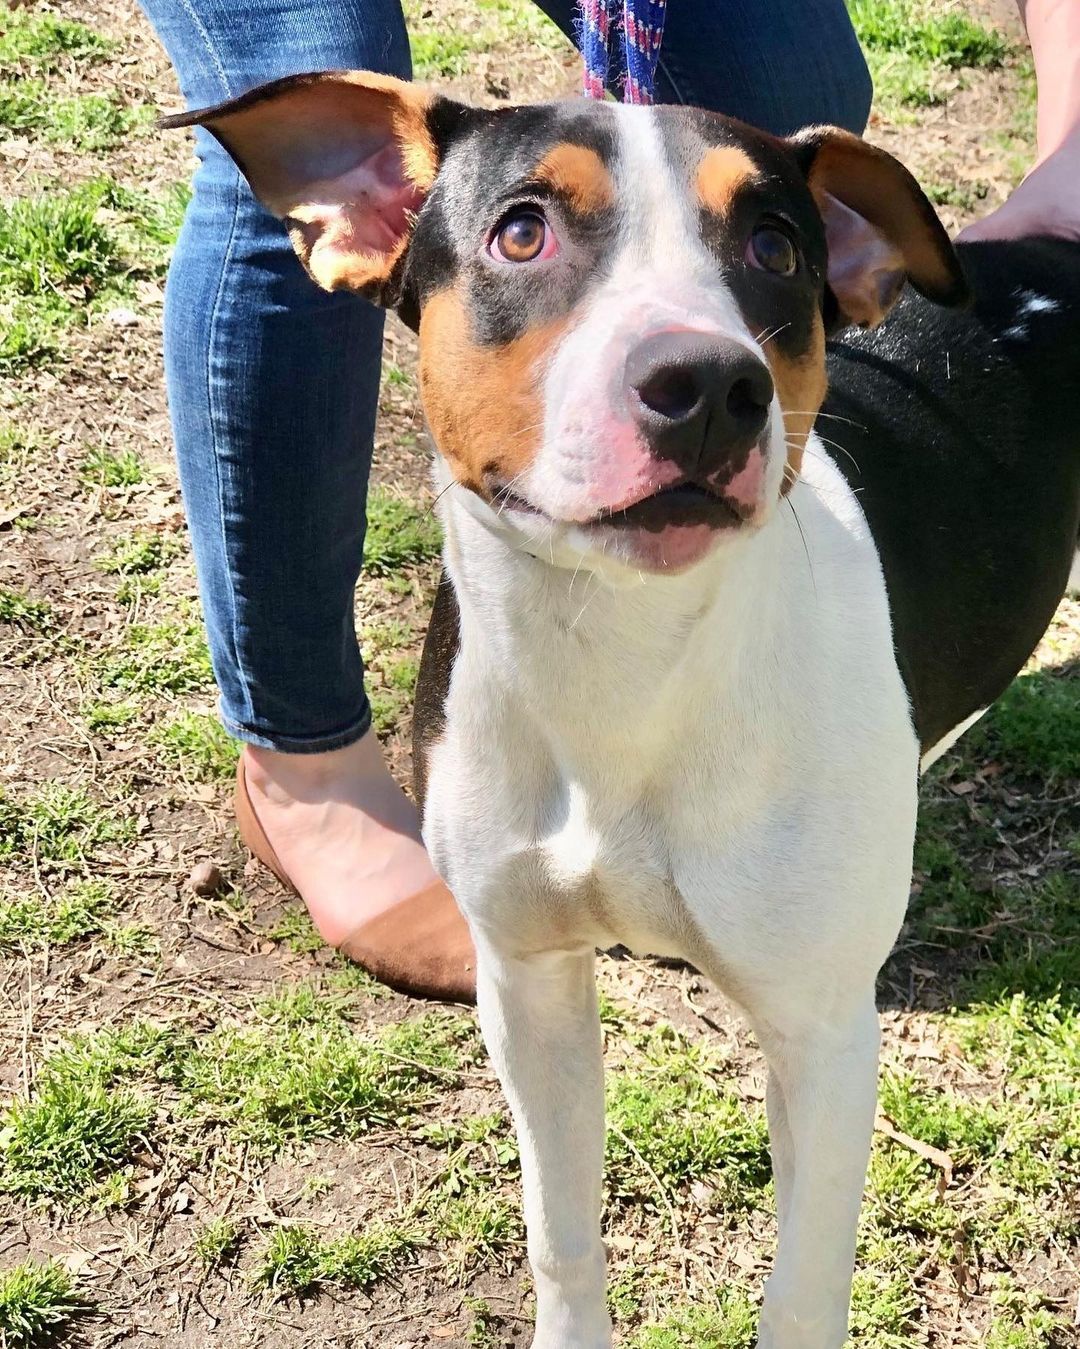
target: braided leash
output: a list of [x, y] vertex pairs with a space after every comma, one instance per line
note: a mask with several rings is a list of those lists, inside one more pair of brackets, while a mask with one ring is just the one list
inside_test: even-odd
[[584, 62], [584, 95], [602, 100], [611, 74], [613, 29], [620, 27], [622, 36], [622, 69], [617, 73], [622, 82], [623, 102], [631, 104], [651, 104], [654, 100], [655, 74], [662, 40], [667, 0], [580, 0], [581, 49]]

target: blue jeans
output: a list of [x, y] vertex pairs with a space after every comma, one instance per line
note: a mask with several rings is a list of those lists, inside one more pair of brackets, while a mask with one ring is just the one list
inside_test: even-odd
[[[379, 386], [383, 315], [361, 298], [321, 292], [305, 275], [280, 224], [262, 209], [217, 141], [199, 130], [194, 189], [168, 278], [165, 306], [165, 362], [170, 413], [223, 718], [234, 736], [279, 751], [312, 752], [345, 746], [366, 732], [371, 718], [353, 619], [353, 592], [361, 568], [366, 498]], [[870, 107], [870, 80], [842, 0], [671, 0], [657, 82], [661, 99], [711, 107], [781, 134], [811, 122], [834, 122], [861, 133]], [[409, 46], [399, 0], [141, 0], [177, 70], [188, 106], [212, 105], [278, 76], [323, 68], [366, 68], [408, 77]], [[574, 0], [538, 0], [563, 31], [573, 31]]]

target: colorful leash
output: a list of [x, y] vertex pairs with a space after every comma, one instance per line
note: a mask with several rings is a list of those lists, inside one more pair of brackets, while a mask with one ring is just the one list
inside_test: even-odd
[[631, 104], [650, 104], [654, 102], [655, 74], [662, 40], [667, 0], [580, 0], [580, 43], [584, 64], [584, 95], [602, 100], [612, 72], [612, 33], [619, 26], [622, 34], [622, 69], [616, 75], [622, 82], [623, 102]]

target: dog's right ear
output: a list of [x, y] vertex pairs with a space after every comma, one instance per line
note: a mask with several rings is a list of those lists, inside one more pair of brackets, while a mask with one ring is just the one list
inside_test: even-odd
[[284, 78], [217, 106], [164, 118], [162, 128], [204, 126], [216, 136], [240, 167], [260, 201], [287, 224], [296, 252], [313, 279], [326, 290], [349, 289], [387, 306], [397, 302], [403, 261], [416, 215], [439, 170], [441, 134], [469, 110], [410, 83], [380, 74], [360, 71], [308, 74]]

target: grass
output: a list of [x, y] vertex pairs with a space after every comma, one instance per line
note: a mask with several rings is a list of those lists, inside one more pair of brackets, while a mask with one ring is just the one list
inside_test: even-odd
[[152, 742], [160, 748], [166, 761], [174, 764], [186, 780], [200, 782], [229, 780], [235, 773], [239, 750], [237, 744], [225, 731], [216, 716], [184, 710], [151, 735]]
[[1000, 33], [955, 10], [948, 12], [926, 0], [848, 0], [848, 7], [873, 76], [877, 101], [894, 119], [906, 109], [926, 107], [947, 101], [948, 94], [964, 71], [1000, 68], [1011, 54], [1011, 46]]
[[36, 13], [27, 9], [6, 8], [0, 21], [0, 75], [51, 74], [76, 61], [82, 67], [105, 60], [116, 48], [116, 43], [79, 22], [62, 19], [50, 13]]
[[41, 193], [34, 196], [16, 198], [0, 208], [0, 288], [23, 296], [79, 290], [84, 296], [95, 292], [123, 270], [124, 265], [117, 238], [100, 215], [113, 198], [109, 182], [98, 180], [71, 189]]
[[139, 276], [162, 276], [171, 243], [179, 226], [186, 193], [176, 191], [160, 201], [101, 178], [67, 189], [58, 187], [0, 204], [0, 373], [11, 374], [49, 362], [62, 351], [65, 329], [86, 323], [98, 310], [130, 297], [132, 282]]
[[40, 1349], [61, 1343], [90, 1306], [77, 1289], [68, 1271], [57, 1261], [41, 1262], [30, 1259], [0, 1272], [0, 1344], [6, 1349]]
[[238, 1252], [242, 1236], [241, 1226], [236, 1220], [223, 1216], [212, 1220], [203, 1226], [194, 1244], [194, 1252], [205, 1270], [218, 1270], [233, 1261]]
[[1079, 668], [1065, 671], [1052, 669], [1033, 670], [1015, 681], [997, 703], [983, 723], [979, 724], [973, 743], [983, 745], [1009, 764], [1016, 771], [1045, 775], [1052, 781], [1080, 777], [1080, 672]]
[[40, 634], [48, 631], [55, 624], [52, 608], [46, 601], [37, 599], [6, 587], [0, 587], [0, 623], [15, 626], [25, 633]]
[[192, 616], [181, 622], [165, 620], [150, 624], [132, 624], [126, 630], [121, 640], [99, 660], [96, 672], [101, 687], [130, 693], [178, 695], [202, 691], [212, 687], [213, 676], [209, 653], [201, 622]]
[[126, 106], [116, 95], [91, 94], [68, 97], [51, 96], [43, 81], [24, 79], [17, 82], [0, 81], [0, 137], [5, 132], [25, 136], [86, 153], [99, 153], [113, 148], [149, 129], [154, 119], [151, 108]]
[[0, 1190], [32, 1202], [48, 1201], [75, 1206], [116, 1198], [118, 1187], [107, 1184], [111, 1180], [124, 1180], [119, 1169], [126, 1166], [153, 1118], [154, 1108], [150, 1099], [126, 1089], [109, 1089], [89, 1074], [74, 1074], [46, 1068], [36, 1085], [32, 1099], [18, 1101], [9, 1109], [0, 1133]]
[[23, 797], [11, 797], [0, 793], [0, 860], [24, 860], [33, 855], [40, 867], [47, 869], [83, 864], [93, 858], [103, 847], [129, 839], [132, 835], [132, 822], [92, 798], [85, 790], [57, 782], [49, 782]]
[[79, 880], [71, 883], [56, 892], [44, 895], [29, 893], [7, 897], [0, 895], [0, 948], [62, 946], [103, 934], [115, 907], [115, 900], [108, 886], [100, 880]]
[[629, 1340], [626, 1349], [752, 1349], [755, 1339], [757, 1311], [740, 1291], [722, 1287], [715, 1307], [696, 1307], [676, 1310], [657, 1323], [643, 1328]]
[[163, 568], [183, 552], [183, 545], [175, 536], [158, 531], [141, 529], [116, 542], [109, 551], [96, 560], [98, 568], [107, 574], [126, 576], [142, 576]]
[[632, 1073], [609, 1075], [607, 1096], [608, 1128], [606, 1179], [613, 1200], [646, 1204], [664, 1211], [666, 1198], [673, 1192], [693, 1181], [711, 1181], [716, 1189], [716, 1206], [728, 1211], [762, 1206], [771, 1173], [763, 1111], [750, 1112], [741, 1097], [716, 1079], [716, 1063], [703, 1048], [686, 1043], [669, 1028], [651, 1039]]
[[415, 78], [423, 79], [453, 78], [463, 75], [468, 68], [471, 58], [481, 49], [473, 35], [436, 30], [425, 32], [412, 32], [409, 37]]
[[79, 472], [80, 481], [87, 486], [97, 488], [121, 488], [138, 486], [146, 481], [146, 469], [141, 459], [132, 449], [126, 448], [116, 452], [100, 447], [93, 447], [83, 458]]
[[281, 1227], [274, 1232], [262, 1251], [253, 1279], [253, 1285], [281, 1297], [307, 1295], [326, 1283], [365, 1290], [400, 1269], [419, 1242], [417, 1230], [411, 1225], [376, 1222], [360, 1233], [346, 1235], [326, 1242], [305, 1226]]
[[370, 576], [386, 575], [408, 566], [428, 562], [439, 556], [441, 545], [441, 532], [437, 519], [429, 509], [424, 509], [385, 488], [376, 485], [369, 491], [367, 511], [367, 528], [364, 547], [364, 570]]
[[19, 425], [11, 421], [2, 421], [0, 425], [0, 485], [15, 478], [28, 467], [41, 448], [39, 437], [33, 428]]
[[433, 1228], [435, 1237], [445, 1245], [447, 1268], [452, 1278], [459, 1280], [469, 1271], [482, 1267], [506, 1265], [522, 1253], [524, 1242], [524, 1229], [517, 1199], [513, 1203], [474, 1184], [467, 1193], [445, 1199], [435, 1210]]
[[257, 1150], [273, 1152], [289, 1144], [321, 1138], [357, 1138], [374, 1128], [397, 1125], [431, 1099], [435, 1083], [452, 1077], [458, 1061], [453, 1032], [433, 1018], [391, 1026], [375, 1037], [359, 1037], [341, 1017], [329, 1022], [318, 1019], [288, 1026], [268, 1021], [258, 1025], [223, 1027], [208, 1037], [200, 1051], [182, 1061], [182, 1088], [203, 1112], [211, 1112], [233, 1135]]

